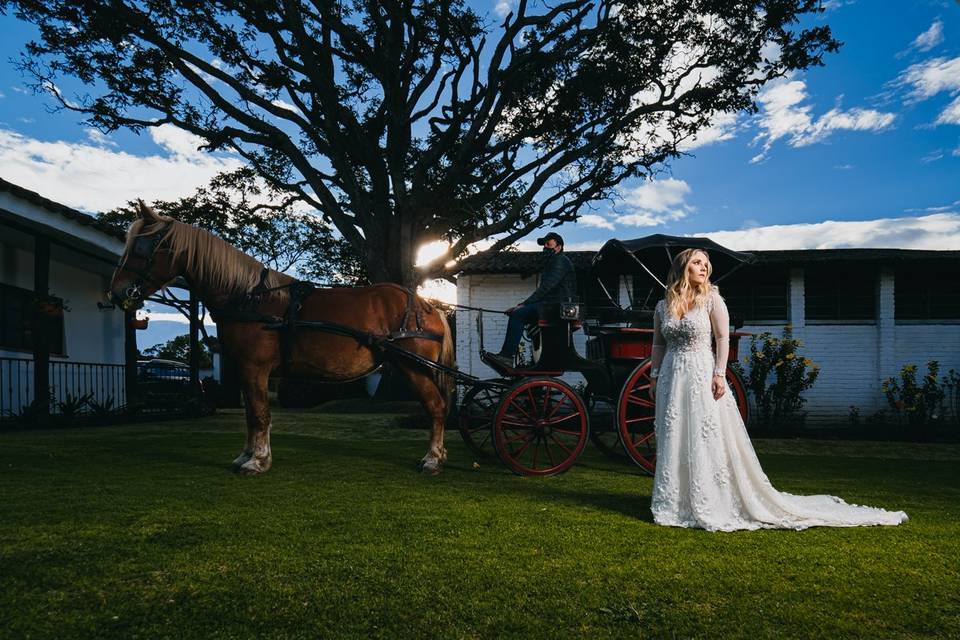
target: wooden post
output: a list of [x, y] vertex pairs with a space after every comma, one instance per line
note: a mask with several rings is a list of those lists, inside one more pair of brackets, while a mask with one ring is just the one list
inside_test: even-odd
[[[50, 328], [51, 322], [48, 316], [42, 314], [35, 303], [32, 309], [32, 330], [34, 373], [34, 400], [38, 416], [43, 421], [50, 413], [49, 373], [50, 349]], [[48, 237], [37, 234], [34, 238], [35, 245], [34, 258], [34, 294], [37, 301], [46, 301], [49, 293], [50, 242]]]
[[189, 316], [190, 320], [189, 331], [189, 353], [190, 387], [191, 391], [199, 400], [200, 396], [199, 373], [200, 354], [199, 337], [200, 324], [199, 313], [199, 298], [191, 288], [189, 300]]

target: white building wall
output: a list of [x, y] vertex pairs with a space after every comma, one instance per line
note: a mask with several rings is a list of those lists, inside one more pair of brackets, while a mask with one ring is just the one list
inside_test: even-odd
[[[111, 265], [58, 245], [52, 245], [51, 250], [49, 289], [51, 294], [64, 299], [68, 311], [64, 311], [64, 355], [51, 354], [51, 386], [57, 400], [63, 400], [67, 394], [76, 396], [89, 391], [101, 402], [112, 396], [116, 406], [123, 403], [123, 373], [119, 368], [73, 367], [64, 368], [56, 363], [86, 363], [124, 365], [124, 320], [121, 311], [97, 308], [97, 302], [102, 302], [113, 270]], [[32, 291], [34, 284], [34, 257], [32, 236], [3, 226], [3, 236], [0, 240], [0, 282]], [[0, 368], [0, 390], [4, 395], [0, 404], [5, 412], [18, 413], [24, 403], [32, 399], [33, 378], [32, 352], [0, 348], [0, 357], [32, 361], [28, 363], [8, 362]]]

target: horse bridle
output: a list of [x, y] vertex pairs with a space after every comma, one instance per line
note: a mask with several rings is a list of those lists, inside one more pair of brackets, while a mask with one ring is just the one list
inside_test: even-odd
[[[125, 298], [124, 303], [128, 300], [140, 300], [144, 284], [151, 284], [157, 289], [162, 288], [164, 284], [157, 281], [150, 275], [154, 264], [156, 251], [171, 229], [173, 223], [167, 222], [162, 228], [150, 234], [136, 237], [130, 251], [118, 265], [117, 270], [123, 270], [134, 274], [138, 277], [133, 280], [124, 292]], [[142, 267], [128, 265], [133, 258], [144, 263]]]

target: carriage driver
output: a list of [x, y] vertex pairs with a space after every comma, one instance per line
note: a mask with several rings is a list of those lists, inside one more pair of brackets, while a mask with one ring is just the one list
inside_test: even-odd
[[504, 311], [509, 317], [507, 330], [500, 353], [489, 356], [501, 364], [513, 368], [514, 358], [521, 340], [523, 325], [536, 321], [538, 317], [538, 304], [543, 303], [556, 303], [576, 300], [576, 276], [571, 260], [563, 253], [564, 242], [561, 236], [553, 231], [538, 239], [537, 243], [543, 247], [543, 252], [549, 255], [537, 289], [521, 303]]

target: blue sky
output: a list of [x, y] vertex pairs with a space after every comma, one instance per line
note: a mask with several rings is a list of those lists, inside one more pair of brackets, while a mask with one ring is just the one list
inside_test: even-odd
[[[855, 246], [877, 245], [897, 224], [876, 222], [882, 238], [874, 239], [862, 223], [897, 218], [916, 228], [916, 235], [901, 234], [886, 242], [901, 246], [938, 246], [960, 239], [960, 229], [944, 236], [944, 226], [960, 209], [960, 5], [955, 1], [914, 0], [896, 3], [836, 0], [819, 20], [828, 22], [844, 45], [839, 53], [826, 57], [826, 66], [793, 77], [766, 91], [763, 111], [755, 117], [740, 116], [719, 130], [723, 139], [692, 149], [692, 156], [672, 162], [671, 173], [648, 185], [623, 185], [623, 200], [614, 209], [605, 204], [581, 223], [563, 225], [570, 245], [592, 246], [610, 237], [635, 237], [657, 232], [681, 235], [726, 232], [720, 236], [744, 249], [751, 239], [773, 241], [763, 228], [778, 225], [798, 225], [779, 244]], [[49, 113], [50, 97], [31, 94], [11, 62], [35, 30], [8, 15], [0, 20], [0, 176], [72, 206], [92, 212], [116, 206], [133, 197], [173, 197], [187, 193], [218, 171], [235, 165], [236, 160], [200, 155], [189, 137], [171, 128], [138, 136], [122, 130], [105, 137], [82, 126], [74, 113]], [[860, 221], [846, 236], [841, 225], [826, 236], [815, 224], [825, 221]], [[474, 1], [494, 19], [510, 4], [507, 0]], [[942, 215], [935, 221], [923, 220], [932, 213]], [[928, 221], [936, 232], [922, 233]]]
[[[860, 246], [945, 249], [960, 248], [960, 4], [955, 0], [907, 0], [897, 3], [833, 0], [822, 19], [844, 44], [839, 53], [826, 56], [825, 65], [772, 85], [761, 97], [762, 111], [755, 116], [728, 116], [689, 156], [673, 162], [670, 173], [649, 184], [624, 184], [616, 209], [605, 204], [578, 223], [561, 226], [570, 248], [593, 248], [610, 237], [631, 238], [654, 233], [706, 235], [733, 248], [748, 249]], [[7, 15], [0, 18], [0, 176], [65, 204], [93, 212], [117, 206], [134, 197], [169, 198], [187, 194], [221, 170], [238, 165], [237, 159], [199, 154], [191, 137], [169, 128], [138, 136], [122, 130], [105, 137], [82, 126], [74, 113], [48, 113], [51, 98], [30, 93], [12, 62], [35, 29]], [[510, 0], [474, 0], [472, 4], [496, 21]]]

